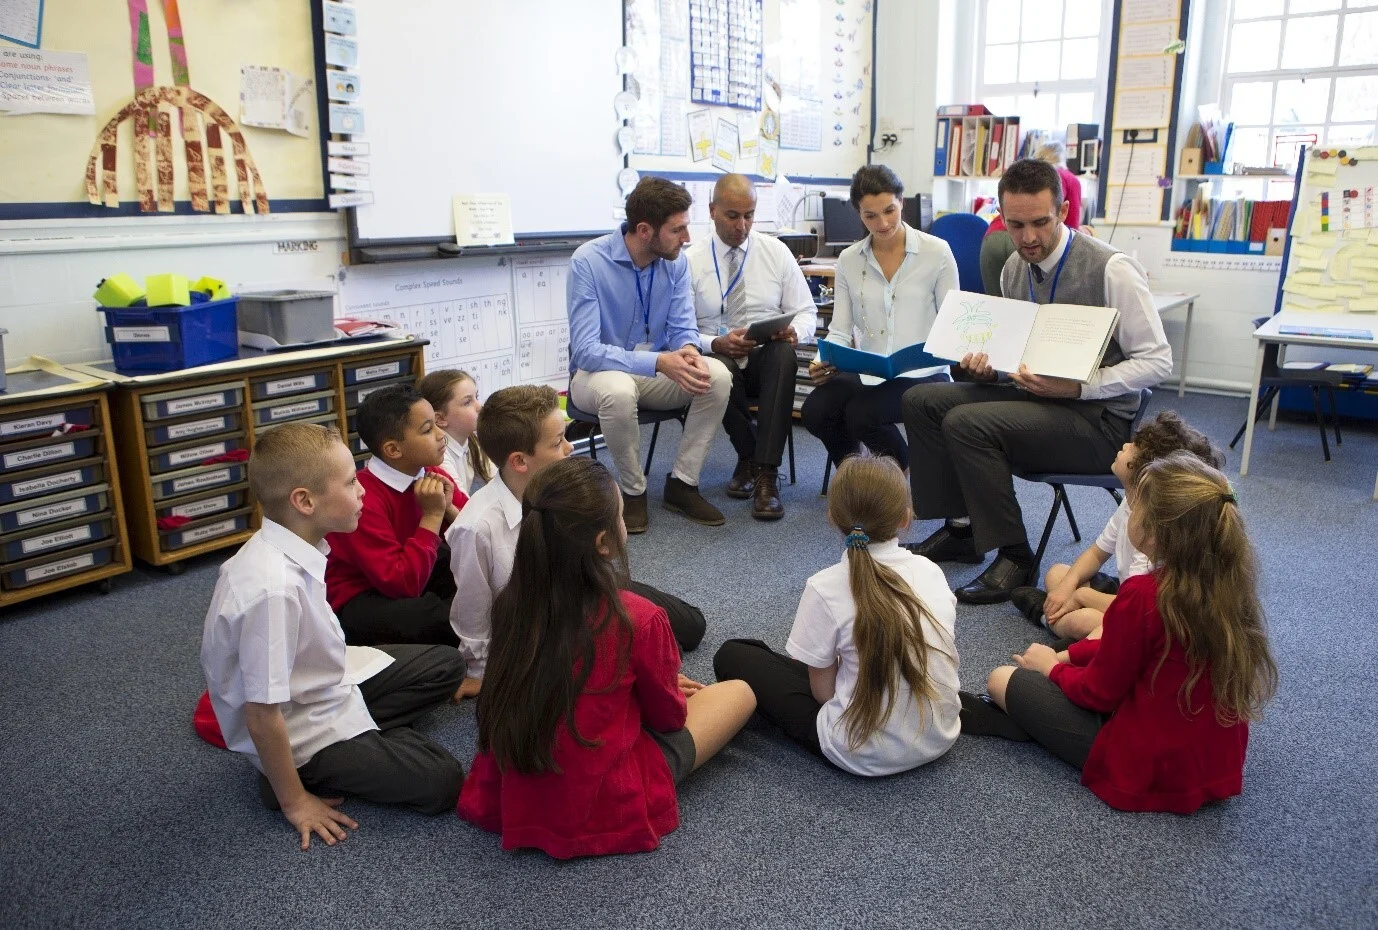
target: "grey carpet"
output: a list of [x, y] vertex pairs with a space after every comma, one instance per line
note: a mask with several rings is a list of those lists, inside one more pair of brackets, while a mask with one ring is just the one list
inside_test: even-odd
[[[1332, 463], [1323, 463], [1314, 426], [1300, 420], [1257, 435], [1252, 475], [1236, 484], [1264, 566], [1264, 595], [1282, 675], [1281, 693], [1252, 735], [1243, 796], [1190, 817], [1119, 814], [1080, 786], [1077, 773], [1033, 746], [964, 736], [946, 757], [913, 773], [877, 780], [854, 779], [819, 763], [758, 721], [680, 790], [682, 825], [655, 853], [558, 864], [539, 853], [503, 853], [496, 839], [448, 815], [431, 818], [349, 801], [361, 828], [340, 846], [300, 852], [285, 820], [259, 806], [249, 764], [198, 741], [188, 719], [202, 684], [198, 663], [201, 623], [221, 557], [197, 560], [179, 577], [144, 569], [117, 579], [113, 595], [77, 592], [9, 610], [0, 628], [0, 927], [347, 927], [867, 926], [882, 927], [1371, 927], [1378, 924], [1378, 797], [1369, 784], [1378, 762], [1372, 697], [1378, 653], [1378, 600], [1374, 580], [1378, 503], [1371, 502], [1378, 438], [1373, 426], [1350, 425]], [[788, 515], [775, 525], [751, 521], [748, 506], [720, 493], [735, 460], [720, 436], [704, 474], [704, 487], [730, 518], [725, 528], [699, 528], [656, 506], [679, 430], [670, 425], [652, 477], [651, 531], [630, 544], [635, 575], [699, 604], [710, 620], [705, 643], [686, 661], [686, 673], [711, 681], [711, 654], [725, 637], [749, 635], [782, 644], [805, 578], [838, 558], [841, 540], [824, 523], [821, 446], [798, 429], [799, 483], [783, 492]], [[987, 671], [1040, 635], [1009, 607], [959, 607], [958, 634], [963, 686], [980, 691]], [[1243, 399], [1160, 392], [1153, 405], [1174, 408], [1223, 443], [1244, 414]], [[1092, 539], [1114, 507], [1103, 491], [1072, 489], [1083, 544], [1060, 521], [1047, 560], [1069, 561]], [[436, 711], [423, 727], [468, 763], [474, 744], [473, 707]], [[1050, 505], [1048, 489], [1020, 484], [1020, 495], [1034, 540]], [[964, 583], [975, 570], [957, 565], [949, 578]]]

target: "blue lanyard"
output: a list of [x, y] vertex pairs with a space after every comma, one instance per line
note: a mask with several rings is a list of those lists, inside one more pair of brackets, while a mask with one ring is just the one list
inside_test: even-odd
[[643, 297], [640, 274], [640, 270], [633, 268], [637, 286], [638, 302], [643, 312], [643, 319], [648, 341], [650, 334], [649, 322], [651, 293], [653, 288], [656, 266], [656, 261], [653, 260], [647, 285]]
[[[1059, 279], [1071, 248], [1075, 232], [1069, 228], [1067, 244], [1057, 265], [1054, 274], [1050, 291], [1049, 303], [1055, 303], [1056, 291]], [[1037, 303], [1034, 291], [1034, 285], [1031, 265], [1026, 270], [1028, 277], [1028, 290], [1030, 302]]]
[[716, 255], [716, 239], [710, 242], [714, 264], [715, 272], [721, 295], [720, 312], [724, 312], [726, 299], [741, 279], [744, 272], [749, 246], [749, 239], [747, 243], [748, 248], [744, 248], [741, 262], [736, 274], [730, 281], [725, 290], [723, 288], [718, 259]]

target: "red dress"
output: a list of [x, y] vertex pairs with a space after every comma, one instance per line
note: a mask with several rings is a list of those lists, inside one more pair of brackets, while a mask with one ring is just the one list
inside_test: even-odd
[[618, 671], [618, 651], [626, 637], [612, 626], [598, 639], [593, 669], [573, 713], [581, 736], [599, 744], [588, 748], [577, 743], [563, 724], [557, 728], [553, 757], [562, 772], [533, 775], [500, 771], [490, 751], [477, 753], [458, 801], [458, 815], [483, 829], [500, 834], [504, 850], [533, 846], [557, 858], [638, 852], [656, 849], [661, 838], [678, 827], [676, 790], [665, 756], [643, 727], [669, 732], [684, 727], [688, 707], [676, 681], [681, 659], [665, 611], [640, 596], [624, 591], [620, 594], [634, 628], [629, 658]]
[[1157, 608], [1156, 576], [1148, 574], [1125, 580], [1103, 621], [1103, 639], [1076, 642], [1068, 650], [1072, 663], [1055, 665], [1049, 676], [1076, 705], [1112, 715], [1096, 736], [1083, 769], [1082, 783], [1108, 804], [1120, 810], [1191, 813], [1204, 804], [1240, 794], [1249, 727], [1243, 722], [1224, 727], [1216, 721], [1209, 668], [1197, 682], [1190, 696], [1191, 715], [1184, 712], [1178, 691], [1188, 675], [1184, 646], [1175, 640], [1161, 668], [1157, 668], [1166, 636]]

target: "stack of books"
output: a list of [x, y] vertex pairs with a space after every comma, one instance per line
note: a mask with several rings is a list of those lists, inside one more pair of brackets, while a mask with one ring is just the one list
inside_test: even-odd
[[1270, 232], [1277, 241], [1284, 235], [1290, 218], [1291, 201], [1255, 201], [1242, 198], [1213, 199], [1206, 196], [1204, 189], [1198, 189], [1195, 196], [1181, 205], [1176, 212], [1172, 250], [1240, 254], [1267, 254]]

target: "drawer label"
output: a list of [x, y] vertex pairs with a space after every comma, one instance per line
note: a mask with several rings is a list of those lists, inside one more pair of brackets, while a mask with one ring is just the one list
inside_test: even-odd
[[24, 497], [35, 493], [63, 488], [80, 484], [82, 480], [82, 470], [79, 469], [14, 483], [10, 486], [13, 497]]
[[237, 518], [231, 518], [185, 531], [181, 534], [182, 542], [193, 542], [225, 534], [234, 530], [237, 523]]
[[212, 486], [231, 481], [231, 469], [225, 468], [201, 474], [174, 479], [170, 482], [173, 494], [180, 493], [198, 488]]
[[67, 423], [65, 411], [21, 420], [13, 420], [0, 423], [0, 436], [56, 429]]
[[91, 540], [93, 533], [93, 527], [89, 524], [84, 526], [72, 528], [20, 541], [23, 554], [28, 554], [42, 551], [75, 542]]
[[220, 392], [211, 394], [174, 399], [166, 402], [166, 410], [169, 415], [227, 406], [227, 394]]
[[90, 508], [89, 498], [82, 497], [21, 512], [16, 515], [17, 524], [22, 526], [45, 522], [63, 517], [86, 513]]
[[171, 342], [171, 334], [170, 327], [163, 326], [161, 327], [112, 327], [112, 332], [115, 343]]
[[228, 418], [223, 416], [198, 420], [190, 422], [167, 427], [166, 434], [169, 439], [187, 438], [204, 433], [227, 428], [228, 424]]
[[219, 496], [172, 507], [169, 512], [171, 516], [186, 518], [192, 518], [213, 513], [230, 507], [230, 495], [221, 495]]
[[222, 441], [167, 453], [166, 457], [169, 465], [177, 465], [198, 462], [207, 458], [224, 454], [228, 450], [226, 441]]
[[269, 420], [277, 420], [320, 412], [323, 408], [319, 400], [313, 400], [269, 408]]
[[269, 382], [262, 384], [263, 392], [269, 396], [298, 392], [314, 389], [318, 383], [318, 378], [314, 375], [304, 375], [291, 378]]
[[95, 553], [85, 553], [85, 554], [25, 570], [25, 582], [31, 582], [64, 574], [83, 568], [93, 566], [95, 561]]
[[378, 378], [401, 375], [402, 360], [398, 360], [388, 363], [355, 369], [355, 377], [357, 381], [373, 380]]
[[44, 446], [3, 455], [4, 468], [10, 468], [63, 458], [72, 457], [76, 454], [75, 443], [70, 442]]
[[358, 403], [361, 403], [368, 395], [384, 388], [387, 385], [380, 385], [372, 387], [359, 389], [356, 394]]

